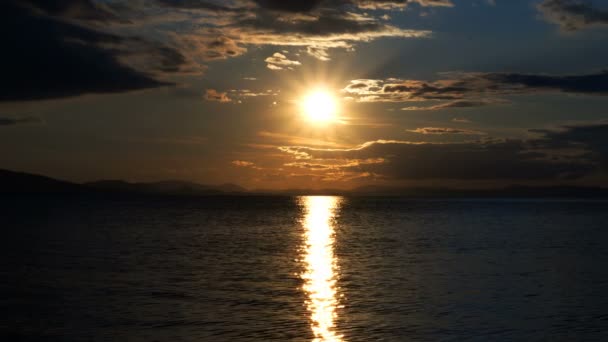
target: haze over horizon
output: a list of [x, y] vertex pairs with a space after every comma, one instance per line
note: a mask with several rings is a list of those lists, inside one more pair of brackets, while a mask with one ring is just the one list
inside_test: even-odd
[[268, 0], [152, 0], [129, 2], [112, 0], [6, 1], [0, 4], [5, 52], [0, 57], [4, 79], [0, 92], [0, 167], [79, 183], [107, 179], [120, 179], [136, 182], [183, 180], [204, 184], [234, 183], [249, 189], [351, 189], [363, 186], [408, 187], [496, 188], [517, 184], [533, 186], [562, 185], [608, 187], [608, 4], [602, 1], [554, 0], [321, 0], [292, 2]]

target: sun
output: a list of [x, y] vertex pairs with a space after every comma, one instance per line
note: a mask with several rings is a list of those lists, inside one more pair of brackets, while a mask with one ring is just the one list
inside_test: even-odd
[[304, 96], [301, 104], [302, 110], [307, 119], [315, 123], [326, 123], [334, 121], [337, 119], [338, 108], [336, 99], [332, 96], [330, 92], [321, 89], [317, 89]]

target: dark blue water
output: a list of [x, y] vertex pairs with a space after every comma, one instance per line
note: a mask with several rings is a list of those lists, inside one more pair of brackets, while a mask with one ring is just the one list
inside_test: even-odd
[[186, 199], [3, 199], [0, 248], [0, 338], [4, 341], [287, 341], [333, 340], [337, 341], [536, 340], [608, 340], [608, 201], [490, 200], [417, 200], [393, 198], [347, 198], [317, 199], [283, 197], [212, 197]]

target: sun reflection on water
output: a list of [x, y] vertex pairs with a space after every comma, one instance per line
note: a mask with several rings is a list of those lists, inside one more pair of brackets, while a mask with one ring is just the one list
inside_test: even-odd
[[335, 196], [305, 196], [300, 198], [300, 203], [304, 206], [305, 212], [303, 223], [305, 230], [305, 245], [302, 252], [302, 258], [305, 265], [305, 271], [300, 275], [304, 281], [303, 288], [307, 296], [307, 308], [310, 314], [311, 326], [316, 341], [342, 341], [342, 337], [334, 331], [338, 305], [337, 294], [338, 289], [336, 284], [337, 272], [337, 259], [334, 254], [334, 225], [333, 220], [336, 215], [341, 199]]

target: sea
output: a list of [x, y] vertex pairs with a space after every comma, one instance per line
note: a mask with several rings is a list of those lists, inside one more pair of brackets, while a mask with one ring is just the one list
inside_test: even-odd
[[557, 199], [422, 199], [393, 197], [289, 196], [235, 196], [104, 198], [5, 196], [0, 200], [0, 341], [10, 341], [608, 341], [608, 201], [597, 200]]

